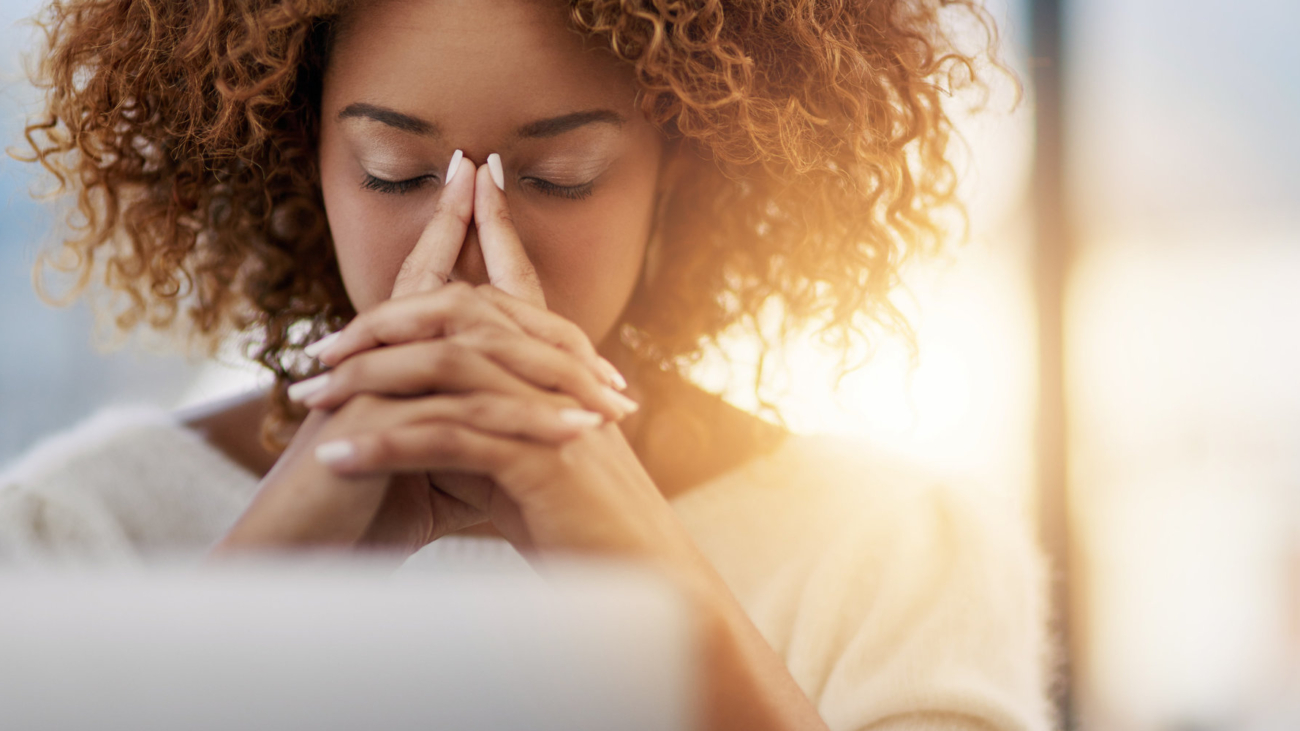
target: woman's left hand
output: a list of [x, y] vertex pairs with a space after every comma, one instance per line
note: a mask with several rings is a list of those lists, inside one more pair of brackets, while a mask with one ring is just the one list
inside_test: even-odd
[[[350, 457], [327, 465], [344, 476], [411, 472], [472, 473], [488, 478], [490, 495], [486, 502], [489, 520], [516, 547], [527, 551], [593, 553], [627, 558], [659, 570], [681, 590], [695, 611], [707, 681], [703, 689], [704, 723], [710, 729], [778, 730], [827, 729], [817, 712], [683, 526], [614, 421], [559, 442], [540, 442], [480, 431], [456, 422], [401, 423], [398, 409], [390, 409], [394, 422], [380, 429], [344, 436], [353, 449], [331, 450]], [[492, 284], [478, 289], [532, 332], [568, 332], [569, 344], [553, 343], [581, 356], [590, 344], [571, 342], [576, 326], [559, 326], [559, 316], [546, 311], [539, 281], [506, 212], [505, 200], [484, 166], [478, 170], [474, 216]], [[396, 343], [361, 331], [338, 337], [328, 360], [332, 364], [358, 355], [361, 344]], [[353, 324], [363, 329], [383, 326], [373, 317]], [[388, 332], [402, 331], [389, 322]]]

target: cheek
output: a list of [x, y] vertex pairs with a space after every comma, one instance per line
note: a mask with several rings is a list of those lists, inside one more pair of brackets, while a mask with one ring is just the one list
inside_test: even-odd
[[322, 192], [336, 255], [345, 288], [354, 308], [359, 312], [367, 310], [387, 299], [401, 264], [413, 246], [423, 226], [422, 211], [400, 210], [379, 196], [360, 189], [358, 175], [347, 170], [342, 162], [323, 152], [321, 159]]
[[546, 290], [548, 308], [578, 324], [593, 342], [599, 343], [609, 334], [628, 301], [640, 274], [650, 225], [654, 190], [648, 188], [615, 195], [595, 196], [591, 201], [565, 209], [565, 205], [547, 206], [547, 210], [526, 210], [524, 206], [516, 206], [515, 217], [521, 235]]

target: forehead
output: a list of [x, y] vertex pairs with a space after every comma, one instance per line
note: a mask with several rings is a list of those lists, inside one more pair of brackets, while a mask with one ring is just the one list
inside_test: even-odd
[[612, 108], [630, 118], [636, 92], [630, 67], [585, 40], [568, 26], [566, 3], [544, 0], [390, 0], [361, 3], [343, 20], [333, 48], [325, 80], [325, 114], [357, 101], [381, 104], [425, 119], [434, 119], [450, 130], [489, 132], [514, 129], [535, 119], [562, 115], [578, 109]]

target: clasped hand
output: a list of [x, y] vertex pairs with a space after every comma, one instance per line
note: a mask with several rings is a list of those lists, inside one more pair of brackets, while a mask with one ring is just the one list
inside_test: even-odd
[[[637, 406], [617, 390], [628, 385], [575, 324], [547, 310], [539, 280], [510, 219], [505, 196], [491, 169], [462, 158], [454, 161], [435, 213], [398, 274], [390, 299], [356, 317], [348, 326], [307, 349], [332, 370], [292, 386], [289, 395], [312, 409], [290, 445], [264, 480], [254, 501], [220, 546], [375, 545], [409, 552], [455, 530], [487, 520], [520, 550], [562, 550], [663, 558], [693, 554], [689, 539], [616, 424]], [[475, 226], [491, 283], [478, 286], [448, 281], [472, 221]]]

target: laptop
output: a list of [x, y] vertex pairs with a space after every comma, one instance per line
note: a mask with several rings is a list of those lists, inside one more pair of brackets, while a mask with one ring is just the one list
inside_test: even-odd
[[695, 727], [695, 675], [688, 619], [679, 597], [650, 576], [617, 566], [569, 563], [539, 575], [392, 574], [363, 564], [275, 562], [198, 569], [173, 567], [84, 571], [7, 570], [0, 580], [0, 727], [30, 731], [81, 729], [147, 731], [262, 729], [413, 729], [532, 730], [617, 729], [677, 731]]

